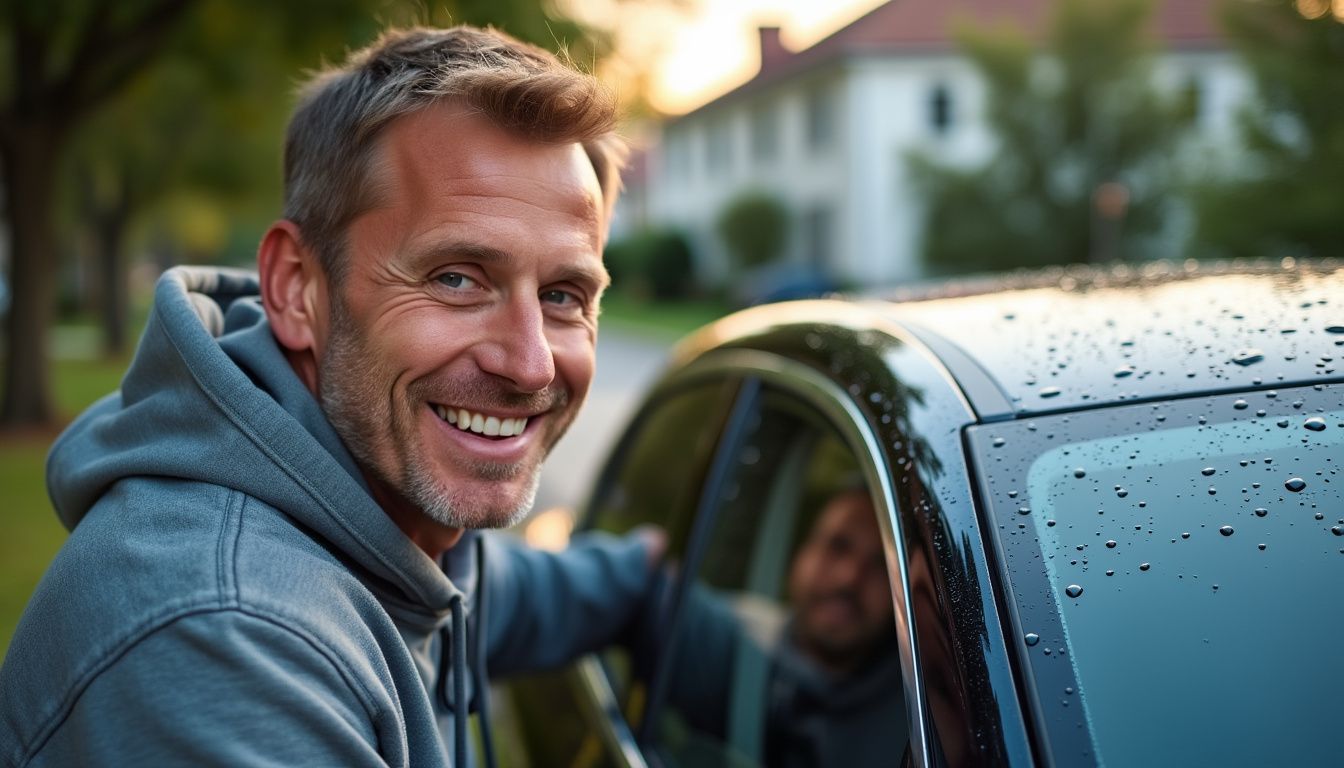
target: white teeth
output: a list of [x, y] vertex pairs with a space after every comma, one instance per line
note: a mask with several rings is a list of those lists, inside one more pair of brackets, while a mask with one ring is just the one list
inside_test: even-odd
[[456, 409], [436, 404], [433, 409], [441, 419], [463, 430], [490, 436], [510, 437], [522, 434], [528, 423], [528, 417], [510, 418], [503, 418], [475, 413], [460, 408]]

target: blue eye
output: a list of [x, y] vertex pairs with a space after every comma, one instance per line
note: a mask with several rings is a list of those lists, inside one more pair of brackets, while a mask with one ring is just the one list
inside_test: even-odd
[[557, 290], [548, 290], [541, 293], [541, 299], [545, 302], [555, 304], [572, 304], [577, 303], [578, 299], [575, 295], [567, 291]]
[[446, 287], [455, 289], [471, 287], [476, 282], [468, 277], [459, 273], [447, 272], [435, 278], [440, 284]]

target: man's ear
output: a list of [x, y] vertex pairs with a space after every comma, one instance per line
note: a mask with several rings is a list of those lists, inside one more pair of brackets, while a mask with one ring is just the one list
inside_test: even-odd
[[258, 267], [263, 303], [273, 333], [282, 347], [292, 354], [318, 356], [327, 332], [328, 313], [326, 275], [315, 254], [303, 241], [297, 225], [287, 220], [280, 220], [272, 224], [261, 241], [258, 252]]

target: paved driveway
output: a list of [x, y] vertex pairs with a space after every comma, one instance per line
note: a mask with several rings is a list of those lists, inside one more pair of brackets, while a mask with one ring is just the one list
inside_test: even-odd
[[544, 467], [534, 509], [539, 512], [555, 507], [576, 508], [584, 502], [595, 475], [638, 404], [638, 397], [661, 372], [670, 349], [669, 344], [652, 341], [637, 335], [607, 328], [601, 331], [597, 352], [597, 371], [587, 402], [567, 434], [557, 445]]

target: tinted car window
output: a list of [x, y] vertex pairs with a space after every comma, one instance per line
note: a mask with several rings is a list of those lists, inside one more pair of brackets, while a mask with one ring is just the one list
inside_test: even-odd
[[735, 765], [809, 766], [895, 764], [904, 748], [905, 715], [890, 588], [874, 504], [848, 448], [808, 407], [783, 394], [766, 390], [750, 417], [720, 495], [704, 514], [713, 514], [673, 626], [675, 640], [667, 658], [667, 699], [655, 713], [659, 756], [667, 766]]
[[[699, 384], [665, 396], [648, 406], [620, 442], [587, 511], [587, 527], [620, 534], [644, 524], [663, 528], [669, 538], [666, 556], [670, 572], [678, 569], [685, 558], [696, 505], [703, 483], [739, 385], [736, 381], [720, 380]], [[645, 672], [635, 668], [630, 646], [616, 646], [603, 653], [604, 664], [618, 700], [632, 725], [639, 725], [645, 706]], [[657, 657], [668, 604], [660, 599], [649, 605], [629, 643], [641, 660], [651, 663]], [[669, 578], [666, 591], [674, 586]]]
[[1018, 641], [1056, 761], [1072, 763], [1084, 758], [1117, 765], [1172, 764], [1330, 764], [1338, 759], [1333, 726], [1344, 706], [1344, 686], [1332, 670], [1344, 624], [1336, 596], [1344, 571], [1344, 387], [1321, 386], [1103, 410], [972, 429], [971, 442], [1008, 575], [1021, 635]]

